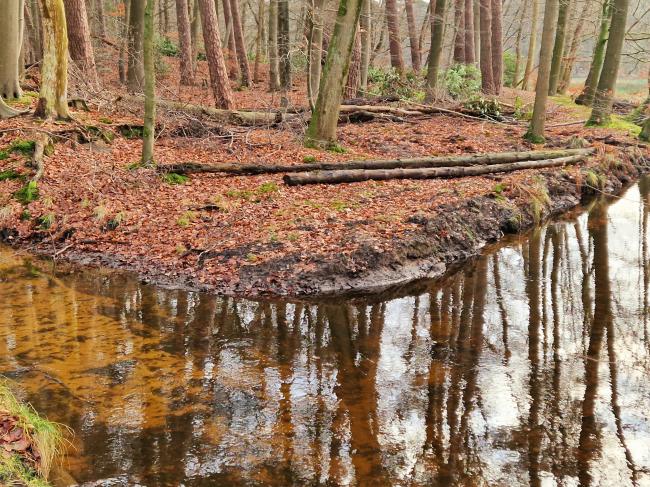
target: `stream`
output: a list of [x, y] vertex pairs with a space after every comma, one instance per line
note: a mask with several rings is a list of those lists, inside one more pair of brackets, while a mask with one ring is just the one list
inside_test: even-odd
[[312, 485], [415, 486], [650, 486], [650, 270], [649, 253], [650, 179], [643, 179], [617, 199], [596, 201], [571, 216], [544, 225], [525, 235], [510, 237], [440, 281], [419, 283], [377, 296], [304, 303], [277, 301], [256, 302], [144, 285], [132, 275], [103, 270], [49, 271], [50, 264], [0, 246], [0, 373], [12, 380], [38, 411], [75, 432], [63, 465], [80, 484], [103, 486], [308, 486]]

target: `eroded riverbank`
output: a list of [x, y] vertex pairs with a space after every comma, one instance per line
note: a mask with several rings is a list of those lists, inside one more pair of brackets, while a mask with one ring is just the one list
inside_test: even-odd
[[19, 382], [36, 408], [75, 430], [75, 444], [66, 463], [75, 478], [86, 485], [232, 486], [237, 485], [407, 485], [415, 486], [563, 484], [644, 485], [650, 482], [650, 417], [650, 330], [650, 237], [650, 180], [644, 179], [615, 200], [590, 201], [583, 213], [563, 222], [546, 224], [525, 235], [513, 236], [446, 278], [381, 297], [308, 303], [247, 301], [145, 285], [130, 275], [92, 270], [56, 274], [5, 249], [0, 250], [0, 372]]

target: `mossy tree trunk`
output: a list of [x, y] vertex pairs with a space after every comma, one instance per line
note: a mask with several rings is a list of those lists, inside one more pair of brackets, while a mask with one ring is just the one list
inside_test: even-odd
[[533, 71], [535, 57], [537, 45], [537, 27], [539, 11], [539, 0], [532, 0], [532, 11], [530, 27], [530, 34], [526, 65], [524, 71], [522, 82], [522, 90], [528, 90], [529, 88], [530, 78]]
[[200, 14], [207, 60], [210, 73], [211, 84], [216, 107], [226, 109], [232, 109], [234, 105], [233, 93], [230, 84], [220, 39], [218, 22], [214, 0], [199, 0]]
[[21, 0], [4, 0], [0, 5], [0, 97], [7, 98], [19, 98], [22, 94], [19, 79], [19, 62], [22, 42], [23, 26], [21, 25], [23, 17], [24, 2]]
[[194, 83], [194, 65], [192, 57], [193, 53], [191, 34], [191, 30], [189, 14], [189, 9], [187, 0], [176, 0], [176, 5], [177, 23], [179, 36], [180, 52], [180, 81], [181, 85], [189, 86]]
[[554, 96], [557, 92], [563, 61], [563, 57], [569, 13], [571, 0], [560, 0], [556, 33], [552, 57], [549, 85], [549, 95]]
[[129, 25], [128, 41], [127, 60], [127, 88], [130, 93], [142, 92], [144, 81], [143, 56], [144, 18], [145, 0], [130, 0]]
[[592, 105], [602, 69], [607, 45], [612, 12], [611, 0], [605, 0], [602, 7], [601, 18], [599, 32], [591, 62], [590, 67], [583, 90], [575, 100], [577, 104], [588, 106]]
[[396, 0], [385, 0], [386, 18], [388, 31], [391, 66], [397, 70], [400, 74], [404, 72], [404, 64], [400, 32], [400, 24], [397, 9], [397, 4]]
[[146, 0], [146, 5], [144, 13], [144, 29], [143, 50], [145, 86], [144, 92], [145, 96], [144, 108], [145, 107], [143, 134], [142, 165], [150, 165], [154, 163], [155, 117], [156, 106], [155, 99], [155, 64], [154, 41], [154, 8], [155, 0]]
[[526, 138], [536, 143], [543, 142], [544, 138], [544, 130], [546, 114], [546, 105], [548, 96], [553, 43], [554, 41], [559, 6], [557, 0], [546, 0], [542, 33], [540, 57], [536, 89], [536, 93], [532, 119]]
[[68, 79], [67, 75], [68, 63], [68, 42], [65, 12], [63, 0], [42, 0], [44, 52], [41, 70], [41, 86], [39, 103], [36, 112], [37, 116], [44, 118], [56, 117], [69, 120], [70, 116], [68, 109], [67, 90]]
[[629, 0], [613, 0], [612, 5], [612, 16], [605, 56], [598, 84], [594, 98], [592, 114], [588, 122], [591, 125], [603, 125], [609, 123], [611, 116], [611, 112], [621, 58], [623, 46], [625, 40]]
[[306, 138], [306, 145], [327, 146], [336, 143], [336, 129], [345, 85], [346, 86], [359, 18], [361, 13], [362, 0], [340, 0], [333, 34], [329, 43], [327, 57], [320, 83], [319, 93]]
[[440, 67], [440, 62], [444, 39], [444, 22], [446, 7], [446, 0], [435, 0], [435, 8], [432, 12], [431, 17], [431, 47], [428, 58], [428, 66], [425, 92], [426, 90], [426, 100], [431, 103], [437, 96], [438, 78]]
[[85, 76], [86, 80], [97, 86], [99, 82], [97, 75], [94, 53], [91, 40], [85, 1], [83, 0], [64, 0], [66, 19], [68, 30], [70, 56]]

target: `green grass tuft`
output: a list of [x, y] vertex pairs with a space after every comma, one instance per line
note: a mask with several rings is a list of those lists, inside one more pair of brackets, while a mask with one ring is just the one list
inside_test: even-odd
[[31, 181], [22, 188], [15, 193], [14, 194], [15, 199], [20, 202], [24, 204], [28, 204], [32, 202], [37, 200], [39, 196], [39, 191], [37, 183], [35, 181]]
[[36, 144], [35, 141], [29, 140], [24, 140], [18, 139], [13, 141], [9, 148], [9, 152], [20, 153], [29, 156], [33, 154], [35, 149]]
[[185, 184], [189, 181], [188, 177], [180, 174], [174, 173], [167, 173], [162, 176], [163, 181], [168, 184], [173, 185], [180, 185]]
[[8, 180], [19, 179], [22, 177], [20, 174], [15, 171], [11, 169], [6, 170], [0, 171], [0, 181]]

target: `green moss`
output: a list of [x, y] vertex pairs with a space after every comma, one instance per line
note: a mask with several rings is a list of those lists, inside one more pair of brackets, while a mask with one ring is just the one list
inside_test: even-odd
[[529, 131], [524, 135], [524, 139], [527, 140], [533, 144], [544, 144], [546, 139], [542, 136], [538, 136]]
[[307, 155], [303, 157], [303, 162], [309, 164], [317, 162], [317, 158], [315, 156], [311, 155]]
[[9, 170], [4, 170], [0, 171], [0, 181], [18, 179], [22, 177], [20, 174], [15, 171], [11, 169], [7, 169]]
[[23, 221], [27, 221], [31, 220], [32, 216], [30, 211], [28, 209], [24, 209], [20, 216], [20, 220]]
[[191, 211], [187, 211], [177, 220], [177, 224], [182, 227], [186, 227], [190, 225], [195, 219], [197, 215], [196, 214], [195, 212]]
[[22, 188], [15, 193], [14, 194], [15, 199], [20, 202], [24, 204], [28, 204], [32, 202], [37, 200], [39, 196], [39, 191], [37, 183], [35, 181], [31, 181]]
[[35, 148], [35, 141], [29, 140], [24, 140], [18, 139], [13, 141], [9, 148], [9, 152], [20, 153], [26, 155], [33, 155]]
[[9, 158], [9, 154], [8, 152], [4, 150], [0, 150], [0, 160], [5, 160]]
[[185, 184], [189, 181], [188, 177], [180, 174], [174, 173], [167, 173], [162, 176], [163, 181], [168, 184], [173, 185], [180, 185]]
[[619, 115], [613, 114], [610, 121], [606, 126], [606, 128], [617, 130], [628, 133], [628, 134], [636, 137], [640, 135], [641, 131], [641, 127]]
[[266, 182], [259, 186], [256, 191], [257, 194], [262, 195], [273, 193], [279, 191], [279, 188], [276, 183], [272, 182]]
[[327, 145], [327, 150], [331, 152], [338, 153], [342, 154], [347, 152], [347, 150], [342, 146], [337, 143], [331, 143]]

